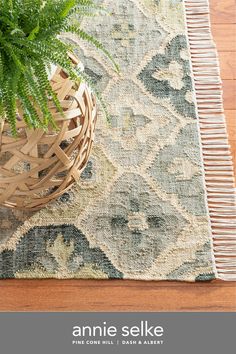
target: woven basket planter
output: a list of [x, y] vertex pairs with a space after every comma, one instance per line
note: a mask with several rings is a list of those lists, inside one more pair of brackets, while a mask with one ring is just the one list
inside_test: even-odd
[[[51, 110], [59, 128], [57, 132], [49, 130], [46, 132], [40, 129], [34, 130], [27, 128], [23, 120], [19, 119], [17, 126], [18, 134], [17, 139], [11, 136], [9, 124], [2, 122], [0, 124], [0, 204], [7, 207], [14, 208], [32, 210], [41, 208], [51, 201], [57, 198], [70, 188], [73, 183], [78, 180], [87, 162], [89, 157], [94, 136], [94, 131], [96, 120], [97, 112], [95, 99], [89, 88], [85, 83], [81, 83], [79, 87], [72, 82], [61, 68], [57, 69], [51, 80], [52, 87], [56, 92], [64, 111], [64, 118], [52, 105]], [[78, 64], [76, 57], [71, 57], [74, 63]]]

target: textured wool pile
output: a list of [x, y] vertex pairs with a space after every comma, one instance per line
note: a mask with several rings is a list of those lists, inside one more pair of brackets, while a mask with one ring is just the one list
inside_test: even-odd
[[[117, 76], [101, 54], [86, 44], [79, 42], [77, 53], [85, 67], [85, 71], [101, 92], [111, 117], [109, 124], [102, 113], [98, 119], [95, 142], [91, 158], [82, 174], [79, 183], [57, 200], [38, 212], [30, 213], [0, 208], [0, 278], [118, 278], [150, 280], [176, 280], [193, 281], [220, 278], [227, 280], [234, 279], [236, 270], [235, 253], [235, 194], [232, 167], [222, 106], [222, 94], [216, 50], [211, 37], [207, 0], [107, 0], [102, 2], [112, 15], [87, 19], [83, 26], [90, 33], [97, 36], [112, 54], [121, 67], [121, 74]], [[77, 38], [68, 38], [77, 44]]]

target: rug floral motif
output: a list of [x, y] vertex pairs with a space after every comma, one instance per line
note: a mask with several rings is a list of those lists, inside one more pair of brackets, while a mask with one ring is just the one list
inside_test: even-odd
[[[215, 279], [215, 274], [212, 257], [212, 246], [207, 211], [196, 109], [190, 55], [188, 49], [183, 0], [107, 0], [101, 2], [110, 10], [111, 16], [91, 18], [83, 26], [89, 33], [97, 35], [121, 66], [121, 75], [114, 73], [101, 54], [83, 43], [77, 53], [84, 64], [85, 70], [102, 93], [112, 119], [109, 124], [101, 113], [98, 121], [95, 144], [92, 155], [79, 183], [57, 200], [39, 212], [27, 213], [0, 208], [0, 278], [95, 278], [99, 279], [120, 278], [151, 280], [185, 280], [190, 281]], [[68, 39], [76, 43], [77, 38]]]

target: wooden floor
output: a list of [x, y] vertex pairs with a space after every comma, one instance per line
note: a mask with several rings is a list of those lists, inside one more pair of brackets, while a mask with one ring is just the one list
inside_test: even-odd
[[[114, 281], [50, 280], [6, 280], [0, 282], [0, 310], [7, 311], [106, 311], [236, 311], [236, 290], [235, 283], [229, 283], [217, 281], [205, 284], [199, 283], [192, 284], [173, 282], [147, 282], [125, 281]], [[224, 98], [230, 142], [232, 147], [236, 172], [236, 4], [235, 0], [210, 0], [213, 33], [218, 47], [221, 63], [222, 77], [224, 84]]]

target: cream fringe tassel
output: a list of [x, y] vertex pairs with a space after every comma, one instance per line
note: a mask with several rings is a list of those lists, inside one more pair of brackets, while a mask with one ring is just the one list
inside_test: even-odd
[[195, 87], [198, 115], [202, 145], [202, 150], [205, 174], [205, 180], [213, 241], [213, 249], [215, 262], [218, 278], [229, 281], [236, 280], [236, 193], [232, 160], [228, 138], [223, 107], [222, 90], [222, 83], [220, 77], [219, 62], [216, 48], [212, 37], [209, 13], [209, 5], [208, 0], [184, 0], [185, 4], [186, 17], [189, 45], [190, 49]]

